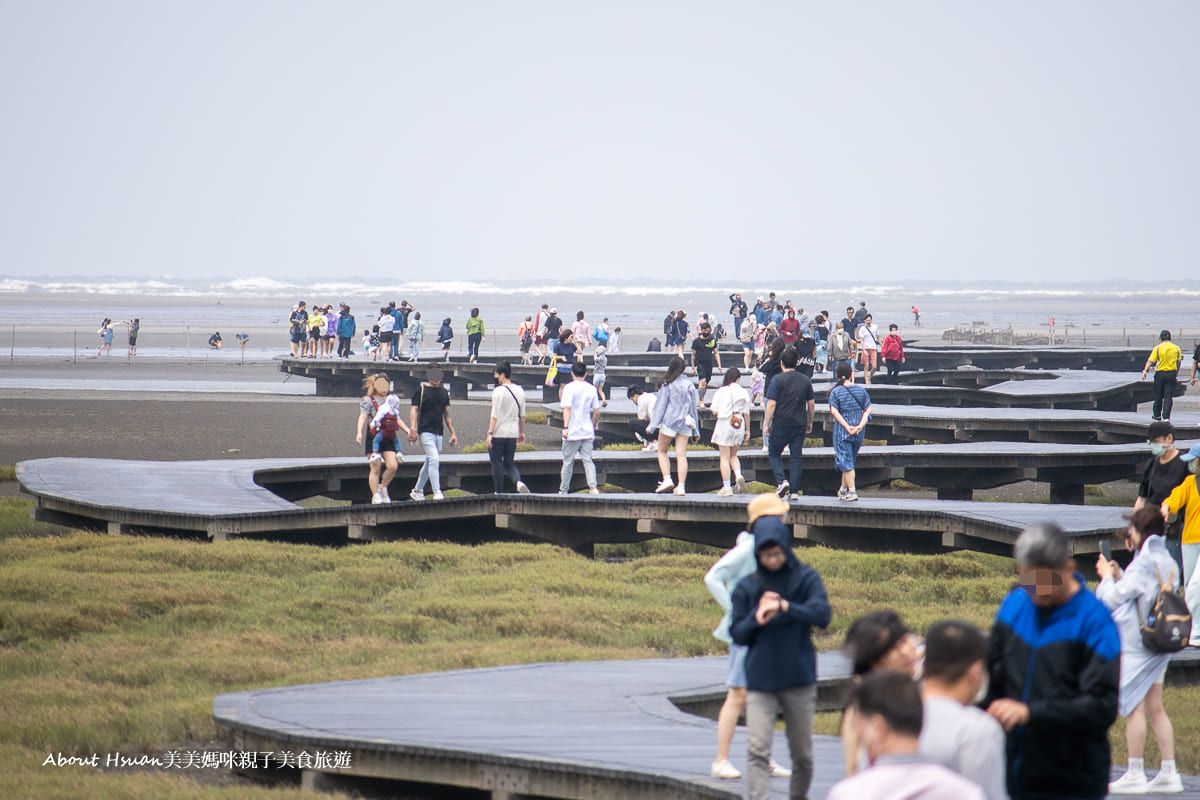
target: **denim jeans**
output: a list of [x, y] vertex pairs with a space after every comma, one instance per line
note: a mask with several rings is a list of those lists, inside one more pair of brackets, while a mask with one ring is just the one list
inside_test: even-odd
[[516, 438], [493, 438], [492, 446], [489, 450], [489, 458], [491, 464], [494, 492], [501, 494], [504, 490], [504, 477], [506, 473], [511, 477], [515, 488], [517, 483], [521, 481], [521, 476], [515, 464], [515, 455], [517, 442]]
[[338, 345], [337, 356], [345, 358], [349, 358], [352, 350], [352, 341], [351, 337], [338, 336]]
[[388, 357], [391, 359], [398, 359], [400, 351], [400, 343], [402, 335], [400, 331], [395, 331], [392, 339], [390, 345]]
[[407, 338], [408, 346], [408, 355], [414, 359], [419, 357], [420, 341], [418, 338]]
[[562, 446], [563, 462], [560, 485], [560, 493], [569, 493], [573, 470], [574, 462], [577, 456], [582, 459], [588, 487], [594, 489], [597, 485], [597, 477], [596, 470], [592, 456], [593, 439], [586, 439], [582, 440], [564, 440]]
[[782, 452], [785, 446], [790, 448], [790, 476], [788, 480], [792, 492], [799, 492], [802, 473], [802, 450], [806, 434], [805, 427], [773, 424], [768, 441], [768, 453], [770, 465], [776, 479], [777, 486], [785, 480], [782, 458]]
[[415, 490], [423, 494], [427, 481], [431, 486], [435, 494], [441, 492], [439, 471], [440, 461], [440, 453], [443, 443], [443, 436], [428, 432], [421, 432], [418, 437], [425, 457], [417, 479]]

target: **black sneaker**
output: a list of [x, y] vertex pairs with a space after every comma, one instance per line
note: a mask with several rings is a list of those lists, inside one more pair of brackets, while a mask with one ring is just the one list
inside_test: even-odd
[[790, 486], [788, 481], [784, 480], [776, 487], [776, 494], [781, 498], [786, 498], [790, 490]]

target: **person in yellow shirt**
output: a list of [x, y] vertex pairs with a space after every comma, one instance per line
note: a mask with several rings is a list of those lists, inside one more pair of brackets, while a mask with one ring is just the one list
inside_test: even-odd
[[[1200, 572], [1195, 568], [1200, 554], [1200, 487], [1197, 474], [1200, 467], [1200, 445], [1196, 445], [1179, 458], [1187, 464], [1190, 474], [1171, 493], [1160, 507], [1165, 518], [1186, 508], [1182, 538], [1182, 548], [1185, 589], [1184, 595], [1193, 618], [1198, 620], [1200, 613]], [[1200, 646], [1200, 626], [1194, 626], [1189, 646]]]
[[1151, 367], [1155, 367], [1154, 385], [1155, 395], [1152, 411], [1153, 420], [1169, 420], [1172, 408], [1174, 392], [1177, 384], [1178, 369], [1181, 361], [1181, 349], [1171, 341], [1170, 331], [1163, 329], [1160, 334], [1160, 342], [1152, 351], [1142, 371], [1142, 378], [1145, 379]]

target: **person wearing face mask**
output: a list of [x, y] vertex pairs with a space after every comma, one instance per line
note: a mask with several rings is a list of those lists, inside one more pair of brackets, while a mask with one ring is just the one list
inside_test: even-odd
[[935, 624], [927, 631], [925, 640], [924, 679], [922, 689], [924, 720], [920, 737], [920, 754], [945, 765], [982, 788], [988, 800], [1008, 800], [1005, 779], [1005, 739], [1003, 730], [997, 721], [973, 704], [986, 695], [987, 681], [986, 663], [987, 639], [976, 627], [965, 621], [947, 620]]
[[[1200, 571], [1195, 568], [1200, 555], [1200, 489], [1198, 473], [1200, 469], [1200, 445], [1196, 445], [1179, 459], [1187, 465], [1189, 474], [1170, 494], [1159, 507], [1165, 520], [1185, 509], [1182, 539], [1183, 580], [1186, 588], [1184, 594], [1193, 619], [1200, 619]], [[1200, 647], [1200, 631], [1194, 626], [1189, 646]]]
[[748, 647], [745, 662], [747, 696], [746, 721], [748, 743], [747, 776], [747, 799], [766, 800], [771, 796], [770, 760], [775, 721], [782, 708], [792, 761], [789, 795], [792, 800], [807, 799], [813, 775], [813, 721], [816, 699], [816, 657], [812, 637], [812, 627], [826, 628], [831, 620], [831, 609], [821, 577], [814, 569], [799, 562], [791, 548], [792, 530], [778, 518], [768, 516], [758, 521], [754, 528], [756, 571], [742, 579], [733, 590], [730, 633], [734, 642]]
[[1077, 572], [1070, 539], [1060, 527], [1049, 522], [1022, 531], [1013, 548], [1020, 582], [1002, 601], [990, 634], [987, 660], [989, 684], [985, 708], [1006, 730], [1007, 786], [1010, 795], [1021, 800], [1049, 800], [1053, 798], [1095, 799], [1106, 797], [1111, 761], [1108, 732], [1118, 713], [1120, 637], [1108, 609], [1086, 587], [1083, 576]]
[[[1107, 787], [1112, 794], [1178, 793], [1184, 789], [1175, 762], [1173, 727], [1163, 707], [1163, 682], [1171, 654], [1153, 653], [1145, 647], [1141, 633], [1142, 621], [1148, 617], [1162, 586], [1173, 588], [1180, 582], [1177, 567], [1165, 547], [1163, 536], [1165, 525], [1163, 518], [1152, 506], [1131, 513], [1124, 538], [1126, 547], [1135, 554], [1124, 572], [1115, 562], [1099, 555], [1096, 568], [1101, 580], [1095, 594], [1111, 611], [1121, 636], [1120, 674], [1120, 713], [1127, 717], [1126, 740], [1129, 759], [1127, 772]], [[1159, 773], [1149, 780], [1144, 771], [1144, 759], [1147, 717], [1154, 731], [1162, 759]]]
[[926, 756], [918, 749], [924, 718], [921, 695], [915, 682], [906, 673], [882, 671], [868, 676], [854, 689], [852, 703], [855, 713], [856, 738], [862, 743], [862, 750], [871, 767], [836, 783], [826, 796], [826, 800], [859, 800], [864, 797], [873, 800], [985, 800], [985, 794], [979, 786]]
[[[1175, 428], [1169, 421], [1155, 421], [1150, 424], [1147, 437], [1151, 455], [1144, 469], [1134, 506], [1135, 512], [1145, 506], [1158, 507], [1168, 498], [1172, 491], [1188, 477], [1188, 464], [1181, 459], [1181, 453], [1175, 446]], [[1168, 521], [1165, 536], [1167, 550], [1176, 562], [1180, 575], [1184, 574], [1181, 545], [1182, 519], [1174, 515]]]

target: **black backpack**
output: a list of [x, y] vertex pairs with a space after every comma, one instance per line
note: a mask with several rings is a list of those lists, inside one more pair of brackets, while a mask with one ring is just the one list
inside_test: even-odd
[[1188, 646], [1192, 627], [1192, 617], [1183, 596], [1171, 588], [1175, 572], [1171, 572], [1171, 582], [1163, 583], [1156, 566], [1156, 576], [1160, 585], [1159, 593], [1151, 605], [1146, 619], [1142, 621], [1140, 607], [1138, 611], [1143, 644], [1150, 652], [1160, 654], [1179, 652]]

